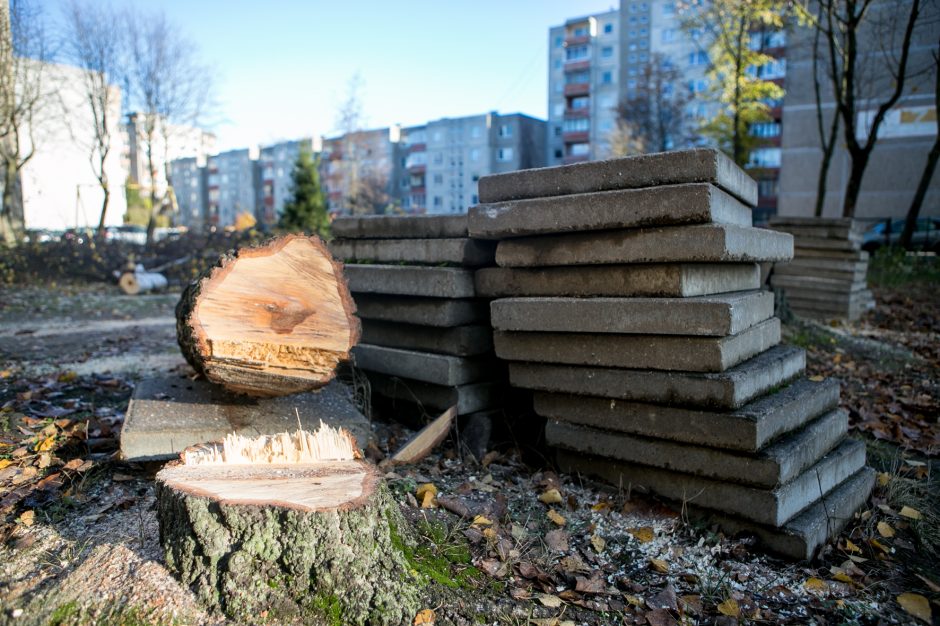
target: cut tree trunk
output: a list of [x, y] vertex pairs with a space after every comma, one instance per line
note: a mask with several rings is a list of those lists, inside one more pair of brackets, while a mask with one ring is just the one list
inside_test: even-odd
[[319, 238], [288, 235], [254, 248], [242, 249], [237, 254], [224, 256], [216, 266], [185, 289], [176, 310], [178, 342], [187, 361], [209, 380], [235, 392], [260, 397], [280, 396], [319, 388], [332, 380], [338, 363], [349, 358], [349, 352], [359, 339], [360, 326], [342, 269]]
[[263, 618], [271, 622], [334, 623], [337, 617], [344, 624], [409, 624], [417, 609], [417, 595], [402, 549], [406, 526], [399, 509], [373, 466], [359, 459], [295, 464], [222, 464], [169, 466], [158, 473], [156, 485], [160, 534], [167, 565], [208, 606], [240, 622], [254, 623]]

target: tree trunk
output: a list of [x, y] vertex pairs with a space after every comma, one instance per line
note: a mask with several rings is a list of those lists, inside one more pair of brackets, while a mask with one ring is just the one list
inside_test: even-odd
[[319, 388], [331, 380], [339, 362], [349, 358], [349, 352], [359, 339], [360, 326], [342, 269], [319, 238], [288, 235], [259, 246], [221, 257], [219, 264], [185, 288], [176, 310], [178, 342], [187, 361], [209, 380], [235, 392], [262, 397], [280, 396]]
[[103, 199], [101, 212], [97, 229], [97, 236], [102, 239], [104, 239], [106, 218], [110, 197], [110, 189], [108, 184], [105, 180], [101, 185], [103, 193]]
[[870, 151], [866, 149], [855, 151], [850, 151], [851, 155], [851, 163], [850, 176], [846, 186], [846, 192], [843, 208], [843, 217], [848, 218], [854, 218], [855, 216], [857, 203], [865, 170], [870, 156]]
[[4, 169], [4, 184], [2, 196], [2, 202], [0, 202], [0, 243], [7, 245], [14, 245], [19, 242], [22, 237], [24, 228], [22, 200], [18, 186], [18, 180], [17, 171], [8, 163]]
[[910, 248], [914, 231], [923, 201], [926, 196], [933, 174], [940, 156], [940, 136], [939, 134], [928, 155], [927, 161], [912, 202], [907, 213], [904, 228], [900, 240], [900, 245], [906, 248]]
[[388, 625], [410, 623], [417, 609], [417, 594], [402, 547], [412, 542], [400, 510], [372, 464], [358, 460], [292, 464], [178, 465], [165, 468], [156, 477], [157, 504], [161, 539], [168, 568], [193, 590], [202, 603], [240, 622], [290, 622]]
[[837, 112], [834, 112], [829, 134], [828, 141], [824, 146], [823, 157], [820, 168], [819, 178], [817, 186], [817, 195], [814, 213], [815, 217], [822, 217], [825, 201], [828, 173], [834, 151], [838, 129], [839, 116]]

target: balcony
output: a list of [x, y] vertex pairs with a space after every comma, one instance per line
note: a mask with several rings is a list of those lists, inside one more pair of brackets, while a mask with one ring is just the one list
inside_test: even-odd
[[407, 166], [408, 173], [414, 175], [421, 174], [425, 173], [427, 168], [426, 164], [422, 163], [414, 163]]
[[570, 84], [566, 84], [564, 88], [564, 96], [574, 96], [589, 95], [590, 91], [590, 83], [572, 83]]
[[574, 72], [588, 70], [590, 67], [590, 59], [577, 59], [579, 60], [566, 61], [564, 67], [564, 72]]
[[586, 107], [582, 108], [566, 108], [564, 114], [566, 118], [585, 118], [590, 117], [590, 109]]
[[426, 145], [424, 142], [412, 144], [408, 146], [408, 153], [422, 152], [426, 151]]
[[590, 37], [589, 33], [584, 35], [577, 35], [579, 36], [571, 35], [567, 36], [564, 41], [564, 45], [567, 47], [568, 46], [586, 44], [590, 42]]
[[577, 163], [585, 162], [589, 160], [589, 155], [566, 155], [563, 160], [563, 164], [567, 165]]
[[589, 131], [578, 131], [576, 132], [567, 132], [563, 133], [562, 138], [564, 143], [568, 144], [573, 143], [585, 143], [589, 141]]

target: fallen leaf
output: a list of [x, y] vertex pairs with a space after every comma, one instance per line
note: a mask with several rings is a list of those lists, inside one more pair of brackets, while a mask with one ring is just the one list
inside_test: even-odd
[[664, 609], [653, 609], [645, 615], [648, 624], [651, 626], [675, 626], [677, 623], [670, 613], [670, 612]]
[[553, 488], [547, 490], [540, 495], [538, 499], [545, 504], [558, 504], [563, 502], [562, 497], [558, 489]]
[[684, 595], [679, 598], [679, 602], [684, 612], [690, 613], [694, 615], [700, 615], [704, 607], [700, 595]]
[[815, 382], [821, 382], [826, 379], [825, 378], [825, 377], [820, 375], [817, 375], [809, 377], [809, 380]]
[[491, 452], [486, 453], [481, 461], [481, 465], [485, 468], [487, 467], [497, 459], [498, 459], [500, 455], [499, 452], [493, 451], [489, 451]]
[[877, 480], [879, 487], [885, 487], [890, 482], [891, 478], [890, 474], [886, 472], [878, 473]]
[[627, 531], [641, 543], [646, 543], [652, 541], [654, 537], [654, 531], [652, 527], [642, 527], [629, 529]]
[[661, 559], [652, 558], [650, 561], [650, 565], [652, 569], [658, 572], [664, 574], [669, 572], [669, 566], [667, 562]]
[[929, 624], [932, 622], [932, 612], [928, 599], [922, 595], [914, 593], [901, 593], [896, 599], [899, 605], [910, 615]]
[[890, 538], [895, 536], [895, 532], [893, 528], [887, 523], [882, 521], [877, 523], [877, 531], [881, 536], [886, 538]]
[[718, 605], [717, 610], [723, 615], [735, 618], [740, 617], [741, 611], [740, 607], [734, 598], [729, 598]]
[[568, 549], [568, 535], [563, 529], [556, 529], [546, 533], [545, 540], [546, 545], [552, 550], [558, 552], [566, 552]]
[[826, 593], [829, 589], [829, 585], [823, 580], [815, 577], [811, 577], [804, 582], [803, 586], [806, 591], [813, 593]]
[[553, 509], [550, 509], [547, 514], [547, 517], [554, 523], [560, 526], [564, 526], [567, 521], [563, 516]]
[[659, 593], [648, 599], [647, 603], [651, 609], [666, 609], [674, 611], [678, 611], [678, 603], [674, 587], [670, 583]]
[[430, 609], [424, 609], [419, 611], [414, 620], [413, 623], [414, 626], [425, 625], [432, 625], [435, 623], [436, 615], [434, 611]]
[[918, 520], [922, 519], [922, 515], [920, 511], [911, 507], [907, 506], [903, 506], [898, 514], [909, 519]]
[[606, 501], [601, 501], [591, 507], [591, 510], [595, 512], [602, 512], [610, 509], [610, 503]]
[[54, 447], [56, 438], [55, 435], [53, 435], [46, 438], [37, 445], [35, 449], [40, 452], [44, 452], [50, 450]]
[[555, 595], [549, 594], [542, 594], [536, 597], [542, 605], [551, 608], [557, 608], [561, 606], [562, 602], [561, 598]]
[[61, 383], [67, 383], [74, 382], [78, 377], [77, 372], [70, 370], [60, 374], [57, 380]]
[[472, 521], [472, 525], [483, 526], [492, 525], [492, 521], [486, 517], [482, 515], [476, 515]]
[[35, 520], [35, 511], [31, 510], [24, 511], [19, 517], [18, 521], [27, 527], [32, 526]]
[[582, 593], [593, 594], [602, 594], [606, 589], [606, 585], [604, 577], [601, 572], [595, 572], [590, 578], [577, 576], [575, 590]]
[[578, 556], [567, 556], [560, 559], [559, 564], [560, 568], [567, 574], [583, 573], [589, 570], [587, 566]]
[[861, 553], [861, 549], [857, 545], [850, 541], [851, 540], [846, 539], [845, 546], [845, 550], [848, 552], [857, 553]]
[[434, 496], [438, 495], [438, 490], [436, 486], [432, 483], [425, 483], [417, 486], [415, 494], [416, 498], [419, 502], [424, 500], [425, 494], [430, 492]]
[[0, 459], [0, 469], [3, 469], [11, 465], [12, 463], [13, 462], [8, 459]]
[[854, 584], [854, 580], [846, 572], [839, 570], [833, 574], [833, 579], [838, 581], [849, 584]]
[[603, 552], [606, 545], [606, 541], [600, 535], [594, 534], [596, 535], [592, 535], [590, 541], [596, 552], [600, 553]]

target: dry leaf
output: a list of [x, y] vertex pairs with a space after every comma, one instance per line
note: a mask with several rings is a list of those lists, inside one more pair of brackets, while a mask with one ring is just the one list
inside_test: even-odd
[[436, 505], [435, 497], [433, 493], [429, 490], [424, 492], [423, 497], [421, 501], [421, 508], [434, 508]]
[[568, 535], [563, 529], [556, 529], [546, 533], [545, 540], [546, 545], [552, 550], [558, 552], [566, 552], [568, 549]]
[[854, 581], [845, 571], [839, 570], [833, 574], [833, 579], [843, 583], [854, 584]]
[[582, 593], [591, 594], [602, 594], [606, 589], [606, 585], [603, 574], [600, 572], [595, 572], [590, 578], [577, 576], [575, 590]]
[[932, 622], [932, 611], [929, 602], [926, 597], [915, 593], [903, 593], [896, 597], [898, 603], [908, 614], [929, 624]]
[[877, 523], [877, 531], [882, 537], [889, 538], [894, 537], [895, 533], [894, 529], [887, 523], [882, 521]]
[[436, 486], [432, 483], [425, 483], [418, 486], [415, 493], [416, 499], [420, 502], [425, 499], [425, 494], [430, 493], [432, 497], [438, 495], [438, 490]]
[[820, 375], [817, 375], [809, 377], [809, 380], [815, 382], [821, 382], [826, 379], [825, 378], [825, 377]]
[[13, 462], [8, 459], [0, 459], [0, 469], [3, 469], [11, 465], [12, 463]]
[[595, 534], [596, 535], [592, 535], [590, 541], [596, 552], [601, 553], [604, 549], [606, 545], [606, 541], [600, 536]]
[[718, 605], [717, 610], [723, 615], [735, 618], [740, 617], [741, 611], [740, 607], [734, 598], [729, 598]]
[[483, 526], [492, 525], [492, 521], [486, 517], [482, 515], [476, 515], [472, 521], [472, 525]]
[[436, 615], [434, 611], [430, 609], [424, 609], [419, 611], [414, 620], [413, 623], [414, 626], [425, 625], [432, 625], [435, 623]]
[[646, 543], [652, 541], [654, 537], [654, 531], [652, 527], [641, 527], [639, 528], [628, 529], [628, 532], [641, 543]]
[[845, 546], [845, 550], [848, 552], [856, 553], [861, 553], [861, 549], [857, 545], [850, 541], [851, 540], [846, 539]]
[[563, 502], [562, 497], [558, 489], [553, 488], [547, 490], [540, 495], [538, 499], [545, 504], [558, 504]]
[[829, 589], [829, 585], [825, 581], [815, 577], [811, 577], [804, 582], [803, 586], [806, 591], [813, 593], [826, 593]]
[[26, 526], [32, 526], [35, 520], [35, 511], [31, 510], [27, 510], [20, 515], [18, 519], [19, 522]]
[[566, 523], [566, 519], [561, 515], [554, 510], [555, 509], [550, 509], [547, 514], [548, 518], [554, 523], [560, 526], [564, 526]]
[[885, 487], [890, 482], [891, 478], [890, 474], [886, 472], [883, 472], [878, 474], [877, 478], [877, 482], [880, 487]]
[[663, 560], [653, 558], [655, 559], [650, 559], [650, 566], [656, 571], [664, 574], [669, 572], [669, 566], [667, 562]]
[[54, 435], [48, 437], [38, 444], [35, 449], [40, 452], [44, 452], [50, 450], [54, 447], [56, 438]]
[[920, 511], [911, 507], [907, 506], [903, 506], [899, 513], [901, 516], [909, 518], [909, 519], [918, 520], [922, 519], [922, 515]]
[[487, 528], [483, 530], [483, 536], [490, 541], [494, 541], [498, 539], [498, 535], [496, 531], [492, 528]]
[[540, 594], [537, 598], [542, 605], [551, 608], [557, 608], [561, 606], [562, 602], [561, 598], [555, 595], [547, 594]]
[[605, 511], [610, 509], [610, 504], [606, 501], [602, 501], [590, 507], [593, 512], [600, 512]]

